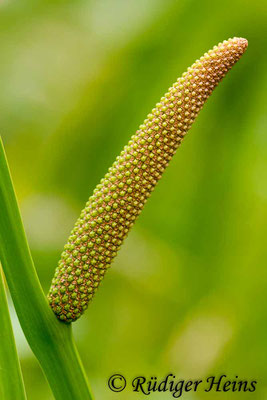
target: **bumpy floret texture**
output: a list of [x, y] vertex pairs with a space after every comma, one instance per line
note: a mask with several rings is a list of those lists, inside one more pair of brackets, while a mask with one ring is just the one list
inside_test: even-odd
[[99, 286], [106, 272], [143, 207], [195, 119], [203, 105], [216, 86], [241, 56], [247, 47], [247, 40], [240, 38], [233, 38], [216, 46], [193, 64], [169, 89], [136, 132], [93, 192], [75, 225], [62, 254], [48, 295], [49, 302], [53, 310], [60, 320], [70, 322], [77, 320], [87, 308]]

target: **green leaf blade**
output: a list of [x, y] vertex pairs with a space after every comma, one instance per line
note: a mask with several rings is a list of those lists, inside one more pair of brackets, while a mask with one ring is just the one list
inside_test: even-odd
[[26, 395], [19, 361], [9, 313], [3, 278], [2, 269], [0, 265], [0, 327], [1, 325], [0, 334], [0, 398], [7, 400], [26, 400]]

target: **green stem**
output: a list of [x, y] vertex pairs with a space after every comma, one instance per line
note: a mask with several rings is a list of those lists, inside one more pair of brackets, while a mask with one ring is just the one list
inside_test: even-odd
[[73, 340], [71, 326], [58, 321], [49, 305], [41, 287], [30, 252], [23, 226], [2, 141], [0, 138], [0, 257], [10, 291], [21, 326], [30, 346], [42, 367], [56, 399], [61, 400], [91, 400], [92, 396]]
[[0, 324], [1, 328], [0, 333], [0, 344], [1, 342], [0, 351], [0, 398], [7, 400], [26, 400], [26, 395], [22, 375], [18, 357], [13, 333], [5, 290], [3, 279], [3, 275], [1, 265], [0, 267]]

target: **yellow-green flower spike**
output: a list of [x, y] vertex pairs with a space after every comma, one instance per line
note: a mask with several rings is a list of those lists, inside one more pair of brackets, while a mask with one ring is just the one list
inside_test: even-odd
[[174, 84], [160, 100], [136, 133], [125, 147], [105, 176], [97, 186], [78, 219], [61, 256], [48, 296], [50, 305], [59, 319], [66, 322], [76, 321], [87, 308], [106, 272], [143, 207], [161, 176], [205, 102], [219, 82], [243, 54], [247, 46], [247, 41], [242, 38], [234, 38], [219, 44], [194, 63]]

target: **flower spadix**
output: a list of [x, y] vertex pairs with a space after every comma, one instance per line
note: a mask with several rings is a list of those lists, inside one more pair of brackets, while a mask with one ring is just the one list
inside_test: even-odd
[[106, 272], [143, 207], [168, 164], [183, 140], [203, 105], [219, 82], [239, 59], [247, 47], [247, 41], [242, 38], [233, 38], [219, 44], [194, 63], [168, 90], [132, 137], [93, 192], [75, 225], [66, 244], [54, 276], [48, 296], [51, 307], [60, 320], [67, 322], [75, 321], [86, 310]]

